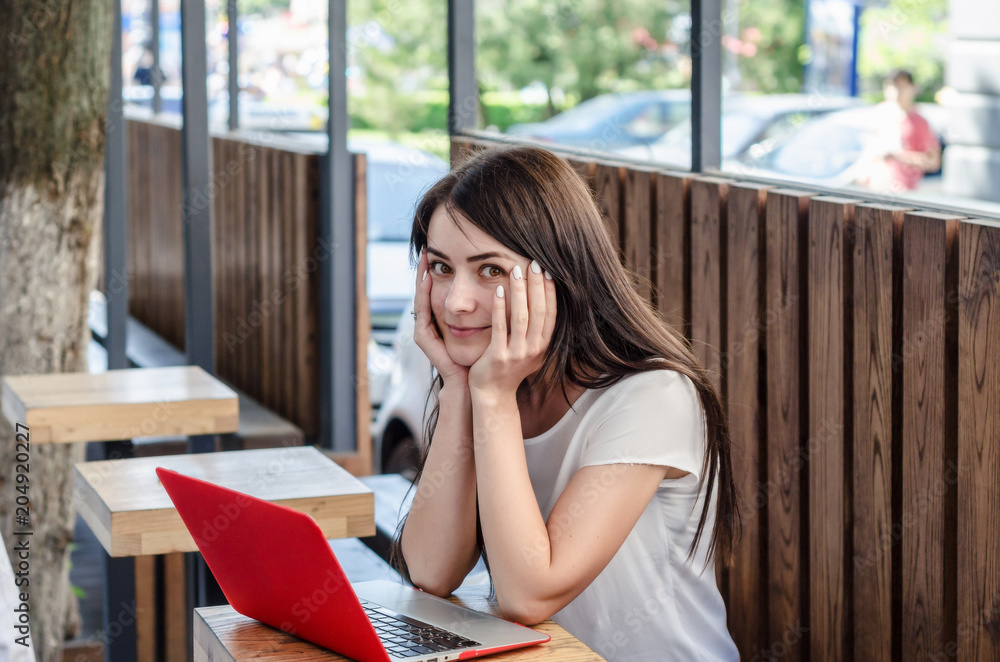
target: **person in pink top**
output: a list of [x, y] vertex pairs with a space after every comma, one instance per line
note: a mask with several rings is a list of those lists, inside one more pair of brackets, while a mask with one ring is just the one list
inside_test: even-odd
[[940, 143], [928, 123], [915, 109], [916, 88], [911, 74], [904, 70], [897, 70], [888, 75], [884, 80], [883, 86], [885, 101], [877, 106], [878, 126], [875, 151], [876, 155], [860, 183], [877, 192], [895, 194], [915, 189], [926, 172], [932, 172], [940, 168], [941, 150]]

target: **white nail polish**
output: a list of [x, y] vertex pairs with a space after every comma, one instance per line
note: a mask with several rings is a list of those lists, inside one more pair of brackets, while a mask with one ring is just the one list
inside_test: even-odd
[[523, 277], [522, 271], [519, 265], [515, 265], [514, 270], [513, 268], [512, 274], [515, 280], [521, 280]]
[[544, 276], [547, 280], [551, 280], [553, 279], [551, 275], [550, 275], [548, 271], [545, 271]]
[[422, 278], [422, 281], [426, 279], [427, 274], [427, 270], [424, 270]]
[[502, 285], [498, 285], [497, 290], [497, 294], [498, 298], [504, 298], [504, 290]]
[[542, 270], [540, 265], [539, 265], [537, 261], [533, 260], [532, 261], [530, 265], [531, 271], [536, 274], [540, 274]]

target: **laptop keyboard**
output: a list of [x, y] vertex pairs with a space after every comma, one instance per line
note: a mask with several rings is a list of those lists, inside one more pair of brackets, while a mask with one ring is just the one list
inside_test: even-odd
[[399, 657], [413, 657], [424, 654], [480, 646], [479, 642], [473, 641], [451, 632], [403, 615], [371, 602], [361, 600], [361, 604], [389, 654]]

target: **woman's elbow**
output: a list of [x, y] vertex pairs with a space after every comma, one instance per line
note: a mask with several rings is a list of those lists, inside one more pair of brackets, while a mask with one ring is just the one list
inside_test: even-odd
[[500, 607], [503, 618], [526, 626], [536, 625], [550, 618], [556, 612], [549, 604], [533, 599], [527, 598], [514, 601], [500, 601]]
[[443, 598], [450, 596], [459, 585], [443, 577], [436, 577], [431, 575], [425, 576], [415, 572], [411, 568], [410, 575], [410, 580], [415, 586], [424, 592]]

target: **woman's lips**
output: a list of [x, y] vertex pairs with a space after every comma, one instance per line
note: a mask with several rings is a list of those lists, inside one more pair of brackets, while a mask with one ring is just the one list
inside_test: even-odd
[[470, 328], [456, 327], [448, 325], [449, 332], [456, 338], [464, 338], [469, 337], [486, 330], [491, 327]]

